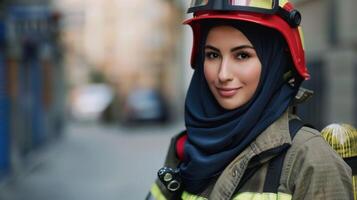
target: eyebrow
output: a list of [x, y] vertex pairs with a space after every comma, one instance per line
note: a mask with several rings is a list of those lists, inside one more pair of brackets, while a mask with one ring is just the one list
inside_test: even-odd
[[[237, 51], [238, 50], [248, 48], [253, 49], [255, 48], [249, 45], [240, 45], [242, 46], [238, 46], [231, 49], [231, 52]], [[206, 48], [216, 51], [220, 52], [221, 51], [217, 48], [210, 45], [206, 45], [205, 48]]]

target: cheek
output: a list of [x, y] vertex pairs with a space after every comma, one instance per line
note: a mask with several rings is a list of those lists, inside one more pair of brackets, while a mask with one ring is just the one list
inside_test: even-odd
[[257, 62], [253, 62], [251, 63], [242, 70], [240, 72], [240, 80], [245, 84], [248, 86], [256, 88], [259, 82], [261, 74], [261, 65], [259, 61]]
[[204, 75], [208, 83], [214, 82], [217, 76], [217, 72], [215, 71], [217, 71], [214, 65], [205, 63], [204, 66]]

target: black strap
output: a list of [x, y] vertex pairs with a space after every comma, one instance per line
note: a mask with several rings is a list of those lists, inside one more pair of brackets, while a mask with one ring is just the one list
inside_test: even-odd
[[350, 166], [352, 170], [352, 174], [355, 175], [357, 175], [357, 156], [353, 157], [347, 158], [344, 158], [344, 159], [346, 163]]
[[[279, 184], [281, 174], [282, 166], [285, 157], [285, 153], [284, 153], [277, 156], [270, 162], [268, 171], [265, 183], [264, 184], [264, 192], [273, 191], [277, 191]], [[244, 184], [263, 166], [260, 163], [259, 158], [257, 159], [253, 158], [250, 162], [250, 165], [253, 165], [254, 167], [247, 169], [240, 181], [235, 191], [235, 193], [239, 191]], [[300, 128], [306, 125], [299, 120], [295, 119], [289, 121], [289, 130], [291, 138], [293, 139]], [[261, 157], [263, 157], [271, 155], [276, 155], [278, 151], [279, 152], [286, 152], [286, 150], [287, 146], [283, 146], [276, 149], [273, 149], [268, 152], [263, 152], [267, 155]]]
[[[280, 181], [281, 174], [286, 153], [286, 151], [284, 151], [284, 152], [274, 158], [269, 164], [264, 186], [263, 192], [276, 193], [278, 192], [278, 189]], [[289, 127], [291, 139], [293, 139], [296, 135], [299, 130], [304, 126], [303, 122], [297, 119], [294, 119], [289, 121]]]

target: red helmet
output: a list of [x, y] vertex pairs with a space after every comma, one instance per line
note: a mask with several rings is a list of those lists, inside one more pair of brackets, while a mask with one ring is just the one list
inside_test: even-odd
[[288, 44], [294, 65], [298, 73], [305, 79], [309, 79], [309, 74], [306, 65], [304, 52], [303, 35], [300, 25], [301, 19], [301, 15], [293, 6], [293, 5], [286, 0], [208, 0], [192, 0], [188, 13], [193, 12], [193, 17], [185, 21], [184, 24], [190, 25], [193, 31], [193, 46], [191, 56], [191, 66], [194, 68], [196, 64], [196, 60], [201, 34], [200, 36], [201, 30], [200, 32], [201, 21], [207, 19], [222, 19], [237, 20], [255, 23], [277, 30], [282, 34]]

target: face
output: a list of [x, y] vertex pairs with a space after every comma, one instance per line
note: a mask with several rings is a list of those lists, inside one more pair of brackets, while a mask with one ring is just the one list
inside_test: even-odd
[[242, 32], [230, 26], [219, 26], [211, 29], [208, 34], [205, 47], [204, 72], [209, 88], [220, 105], [224, 108], [230, 110], [238, 108], [248, 102], [253, 96], [258, 86], [261, 72], [261, 63], [252, 44], [249, 41]]

